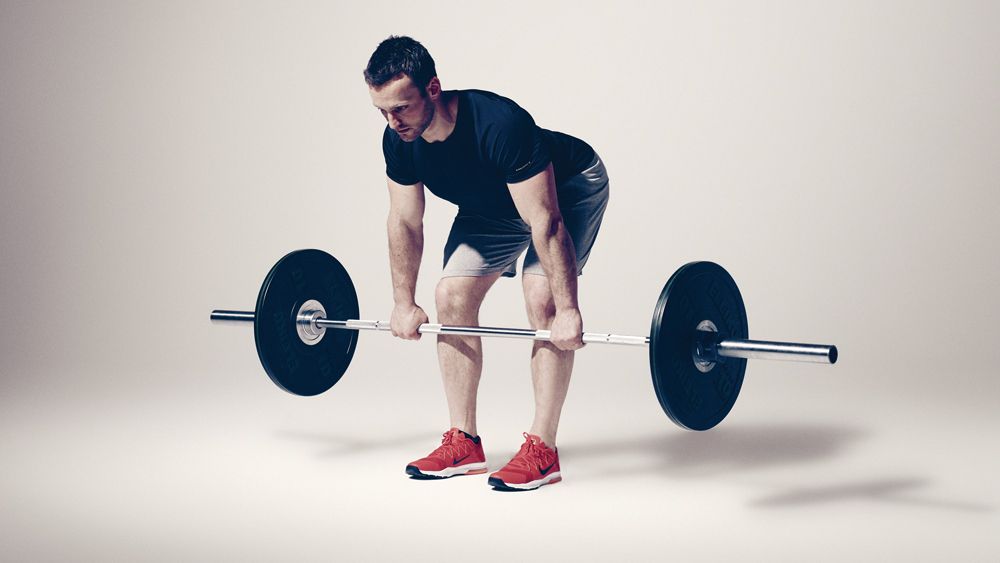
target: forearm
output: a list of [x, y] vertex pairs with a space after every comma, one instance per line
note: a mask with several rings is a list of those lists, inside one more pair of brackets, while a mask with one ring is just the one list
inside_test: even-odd
[[542, 266], [548, 278], [556, 309], [578, 309], [577, 284], [577, 262], [574, 245], [561, 217], [548, 219], [532, 226], [532, 240]]
[[413, 304], [414, 300], [416, 285], [423, 249], [423, 231], [422, 226], [412, 226], [390, 215], [387, 225], [391, 274], [393, 285], [393, 299], [396, 304]]

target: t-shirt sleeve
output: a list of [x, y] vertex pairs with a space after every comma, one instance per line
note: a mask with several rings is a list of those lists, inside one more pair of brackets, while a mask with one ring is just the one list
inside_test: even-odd
[[412, 158], [412, 153], [401, 139], [387, 125], [383, 137], [383, 152], [386, 165], [386, 175], [393, 181], [402, 185], [413, 185], [421, 182], [416, 173]]
[[517, 183], [528, 179], [542, 171], [550, 164], [551, 158], [540, 129], [536, 125], [530, 114], [520, 108], [516, 109], [497, 118], [491, 125], [485, 138], [487, 155], [504, 175], [506, 183]]

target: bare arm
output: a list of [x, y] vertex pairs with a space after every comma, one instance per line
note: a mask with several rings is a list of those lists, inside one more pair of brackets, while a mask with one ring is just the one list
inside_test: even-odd
[[557, 313], [550, 326], [552, 343], [562, 350], [573, 350], [582, 347], [582, 317], [579, 310], [577, 290], [577, 262], [574, 245], [565, 226], [558, 204], [553, 170], [551, 163], [544, 171], [524, 181], [507, 185], [521, 218], [531, 227], [533, 244], [548, 279]]
[[391, 322], [393, 335], [416, 340], [420, 335], [415, 331], [419, 324], [427, 321], [427, 316], [415, 302], [415, 290], [423, 249], [423, 218], [425, 205], [423, 184], [404, 186], [387, 178], [390, 201], [390, 209], [387, 221], [390, 265], [393, 285], [393, 298], [395, 305]]
[[578, 309], [577, 288], [577, 263], [575, 249], [563, 222], [556, 195], [556, 186], [551, 163], [547, 169], [524, 181], [508, 186], [516, 207], [523, 220], [531, 227], [533, 244], [543, 268], [548, 278], [557, 309]]

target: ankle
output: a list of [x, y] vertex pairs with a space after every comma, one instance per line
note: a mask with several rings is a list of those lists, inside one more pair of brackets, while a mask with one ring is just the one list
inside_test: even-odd
[[555, 450], [556, 446], [555, 445], [556, 435], [545, 432], [539, 431], [533, 429], [528, 432], [528, 434], [536, 436], [549, 448]]

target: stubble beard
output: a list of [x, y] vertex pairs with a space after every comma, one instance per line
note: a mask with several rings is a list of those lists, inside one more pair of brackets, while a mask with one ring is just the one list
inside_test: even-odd
[[435, 108], [433, 103], [429, 103], [425, 112], [421, 123], [418, 127], [414, 127], [413, 138], [409, 142], [415, 141], [419, 137], [428, 129], [432, 122], [435, 115]]

